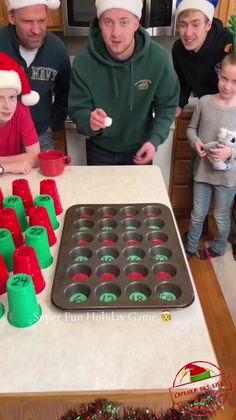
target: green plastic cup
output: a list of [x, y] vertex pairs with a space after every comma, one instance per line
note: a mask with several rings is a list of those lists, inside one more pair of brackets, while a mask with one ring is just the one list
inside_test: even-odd
[[0, 253], [2, 256], [6, 264], [7, 268], [9, 272], [13, 271], [14, 257], [15, 246], [13, 238], [11, 233], [10, 230], [4, 228], [0, 228]]
[[2, 318], [5, 312], [5, 309], [3, 304], [1, 302], [0, 305], [0, 320]]
[[36, 196], [34, 200], [34, 205], [37, 206], [41, 206], [46, 208], [48, 212], [48, 214], [54, 230], [55, 230], [59, 227], [59, 223], [57, 219], [55, 210], [53, 198], [49, 195], [45, 194], [41, 194], [41, 195]]
[[7, 284], [7, 293], [9, 310], [8, 315], [8, 320], [10, 324], [14, 326], [19, 328], [23, 328], [28, 327], [34, 324], [41, 318], [42, 310], [40, 306], [37, 302], [35, 290], [32, 279], [29, 275], [24, 274], [20, 274], [16, 274], [9, 278]]
[[25, 241], [26, 245], [33, 247], [36, 253], [39, 264], [42, 269], [49, 267], [52, 263], [53, 262], [53, 258], [50, 252], [50, 249], [48, 240], [48, 236], [46, 228], [42, 226], [32, 226], [28, 228], [27, 228], [25, 232]]
[[12, 196], [7, 196], [4, 198], [3, 205], [4, 208], [12, 208], [16, 211], [19, 222], [21, 226], [23, 232], [25, 231], [28, 226], [28, 224], [22, 199], [20, 196], [14, 195], [10, 195]]

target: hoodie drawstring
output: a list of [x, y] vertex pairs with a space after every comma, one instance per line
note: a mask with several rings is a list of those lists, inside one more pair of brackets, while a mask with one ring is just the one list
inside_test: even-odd
[[[134, 98], [133, 85], [134, 83], [133, 78], [134, 68], [134, 64], [133, 60], [131, 60], [130, 67], [130, 74], [129, 93], [129, 103], [130, 111], [134, 110], [133, 109]], [[116, 76], [115, 71], [113, 66], [111, 66], [112, 74], [112, 79], [115, 93], [115, 97], [118, 98], [119, 96], [119, 88]]]
[[118, 98], [119, 96], [119, 91], [118, 84], [114, 70], [114, 68], [112, 65], [111, 69], [112, 67], [112, 77], [115, 93], [115, 97]]
[[129, 97], [130, 111], [134, 110], [133, 109], [134, 97], [133, 87], [134, 81], [133, 82], [134, 65], [133, 60], [131, 60], [130, 69], [130, 80]]

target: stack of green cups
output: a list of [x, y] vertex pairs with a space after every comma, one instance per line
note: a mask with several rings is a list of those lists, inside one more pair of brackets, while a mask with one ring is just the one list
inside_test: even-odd
[[50, 252], [47, 230], [42, 226], [32, 226], [28, 228], [27, 228], [25, 232], [25, 242], [27, 246], [30, 246], [34, 248], [39, 264], [42, 269], [49, 267], [52, 263], [53, 262], [53, 258]]
[[54, 230], [55, 230], [59, 227], [59, 223], [57, 219], [55, 210], [53, 198], [49, 195], [45, 194], [41, 194], [41, 195], [36, 196], [34, 200], [34, 205], [37, 206], [41, 206], [46, 208], [48, 212], [48, 214]]
[[23, 328], [28, 327], [34, 324], [41, 318], [42, 310], [40, 306], [37, 302], [35, 290], [32, 279], [29, 275], [23, 274], [16, 274], [8, 279], [7, 286], [7, 293], [9, 309], [8, 316], [8, 320], [12, 325], [16, 327]]
[[2, 256], [9, 272], [13, 271], [14, 257], [15, 246], [12, 235], [10, 231], [10, 230], [4, 228], [0, 228], [0, 253]]
[[11, 195], [4, 198], [3, 205], [4, 208], [13, 208], [16, 212], [17, 216], [23, 232], [25, 231], [28, 226], [28, 224], [22, 199], [20, 196], [15, 195]]

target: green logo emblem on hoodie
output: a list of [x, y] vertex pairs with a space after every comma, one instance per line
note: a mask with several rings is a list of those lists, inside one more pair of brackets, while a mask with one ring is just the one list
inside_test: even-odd
[[148, 90], [150, 86], [153, 83], [149, 80], [145, 79], [146, 80], [140, 80], [134, 84], [136, 85], [134, 86], [137, 86], [138, 90], [142, 91], [144, 90]]

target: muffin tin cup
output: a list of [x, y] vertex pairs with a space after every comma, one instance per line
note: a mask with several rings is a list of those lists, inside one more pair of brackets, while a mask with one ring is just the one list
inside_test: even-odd
[[105, 247], [100, 247], [97, 251], [97, 256], [101, 262], [112, 262], [116, 260], [119, 256], [119, 252], [115, 247], [107, 246], [103, 246]]
[[70, 278], [72, 282], [83, 281], [87, 281], [90, 277], [92, 273], [92, 270], [90, 266], [85, 264], [75, 264], [71, 266], [70, 266], [67, 274], [69, 278]]
[[127, 205], [129, 206], [125, 206], [120, 209], [120, 214], [125, 218], [135, 218], [139, 213], [139, 208], [138, 210], [137, 206]]
[[91, 220], [85, 219], [79, 219], [75, 221], [74, 224], [75, 227], [78, 232], [90, 232], [94, 225], [94, 224]]
[[76, 247], [71, 249], [69, 254], [72, 261], [76, 263], [82, 263], [86, 262], [90, 260], [93, 254], [92, 250], [89, 248], [83, 247], [79, 246], [81, 247]]
[[53, 284], [51, 298], [53, 303], [62, 310], [88, 310], [123, 309], [166, 309], [186, 307], [192, 303], [194, 296], [191, 280], [170, 209], [165, 205], [157, 203], [146, 203], [144, 204], [124, 204], [76, 205], [69, 208], [66, 213]]

